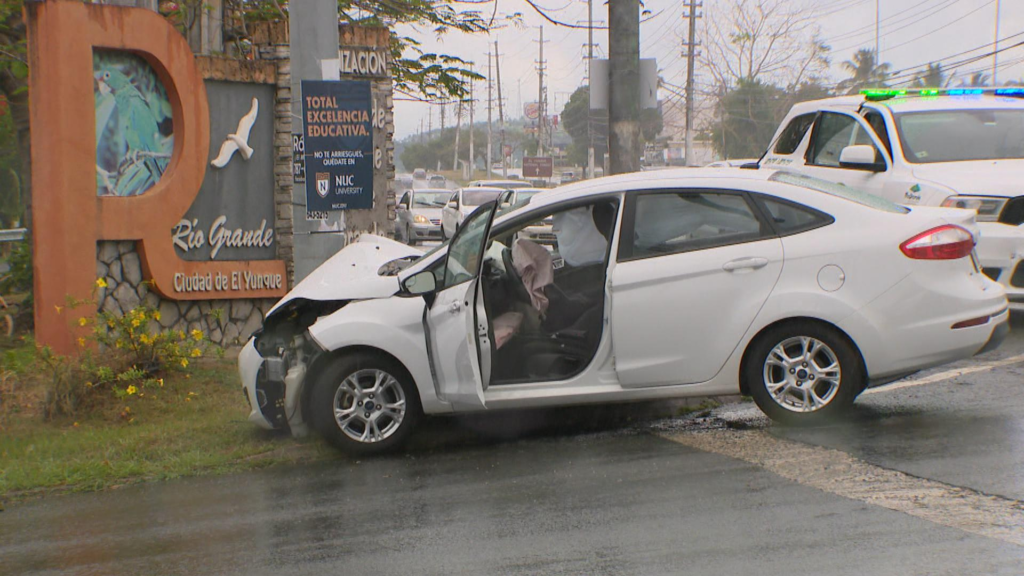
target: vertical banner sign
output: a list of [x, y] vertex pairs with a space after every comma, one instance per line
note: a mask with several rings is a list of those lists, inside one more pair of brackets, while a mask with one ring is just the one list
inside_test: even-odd
[[373, 157], [371, 85], [369, 81], [305, 81], [301, 82], [302, 100], [304, 157], [307, 212], [317, 212], [373, 208]]

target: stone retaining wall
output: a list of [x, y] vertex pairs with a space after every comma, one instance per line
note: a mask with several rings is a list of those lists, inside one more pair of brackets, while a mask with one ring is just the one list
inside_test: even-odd
[[239, 347], [244, 344], [252, 333], [261, 326], [265, 314], [277, 300], [271, 299], [247, 299], [192, 301], [176, 301], [164, 299], [149, 289], [149, 284], [143, 280], [140, 258], [133, 241], [100, 241], [97, 246], [97, 278], [105, 278], [107, 288], [99, 289], [97, 296], [100, 310], [120, 315], [143, 304], [160, 312], [160, 328], [189, 331], [196, 329], [201, 330], [211, 342], [227, 348]]

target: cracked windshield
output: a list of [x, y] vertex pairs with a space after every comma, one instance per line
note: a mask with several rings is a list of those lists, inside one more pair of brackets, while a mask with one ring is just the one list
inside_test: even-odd
[[1024, 0], [0, 0], [0, 574], [421, 574], [456, 575], [815, 574], [1024, 575]]

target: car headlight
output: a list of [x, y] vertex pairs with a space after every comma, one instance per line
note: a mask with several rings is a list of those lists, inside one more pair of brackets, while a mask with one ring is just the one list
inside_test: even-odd
[[428, 218], [420, 214], [415, 214], [413, 220], [414, 223], [423, 224], [429, 224], [430, 222]]
[[942, 204], [943, 207], [948, 207], [974, 210], [977, 214], [977, 221], [998, 221], [1003, 208], [1008, 200], [1007, 198], [976, 196], [952, 196], [945, 199]]

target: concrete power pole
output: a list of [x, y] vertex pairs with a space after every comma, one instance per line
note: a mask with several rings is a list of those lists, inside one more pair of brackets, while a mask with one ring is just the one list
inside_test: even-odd
[[460, 100], [457, 107], [457, 120], [455, 136], [455, 140], [453, 164], [453, 171], [458, 172], [459, 147], [461, 131], [461, 124], [463, 101]]
[[538, 112], [537, 135], [538, 145], [537, 156], [543, 156], [544, 146], [544, 128], [546, 112], [544, 88], [544, 79], [545, 63], [543, 53], [544, 45], [543, 26], [539, 26], [539, 42], [538, 77]]
[[[593, 0], [588, 0], [588, 64], [587, 69], [589, 89], [593, 89], [592, 75], [593, 53]], [[592, 112], [588, 104], [587, 109], [588, 150], [587, 165], [587, 178], [590, 179], [594, 178], [594, 166], [595, 156], [593, 140], [593, 131]]]
[[998, 56], [999, 44], [1000, 22], [1000, 9], [1001, 0], [996, 0], [995, 7], [994, 41], [993, 52], [992, 75], [992, 86], [998, 86]]
[[686, 166], [695, 166], [693, 143], [693, 116], [694, 104], [693, 100], [694, 90], [694, 71], [696, 55], [696, 48], [698, 44], [695, 39], [696, 33], [696, 20], [699, 16], [696, 10], [703, 5], [694, 0], [689, 0], [689, 12], [687, 16], [689, 20], [689, 33], [687, 41], [687, 76], [685, 88], [686, 108], [685, 133], [685, 158]]
[[505, 130], [503, 110], [503, 101], [500, 74], [500, 53], [498, 49], [498, 42], [495, 40], [495, 62], [497, 89], [499, 117], [499, 123], [502, 166], [502, 172], [503, 178], [507, 178], [508, 174], [508, 169], [505, 151]]
[[489, 51], [487, 54], [488, 61], [487, 84], [487, 134], [486, 157], [486, 173], [489, 180], [492, 176], [492, 92], [493, 82], [491, 70], [491, 55]]
[[469, 177], [471, 181], [475, 175], [474, 135], [475, 128], [474, 119], [474, 110], [475, 106], [474, 91], [475, 80], [470, 79], [470, 96], [469, 119], [470, 128], [469, 133]]
[[639, 93], [639, 0], [609, 0], [609, 65], [610, 69], [609, 138], [610, 173], [617, 174], [638, 171], [640, 162]]

